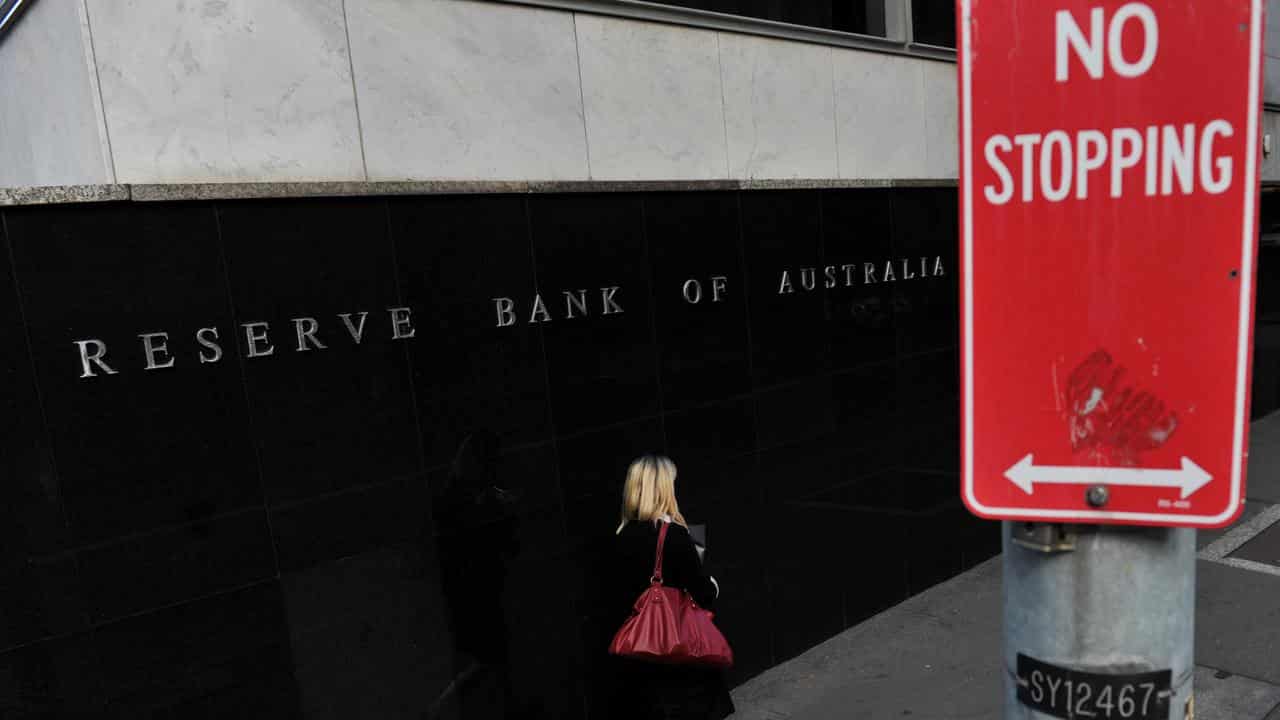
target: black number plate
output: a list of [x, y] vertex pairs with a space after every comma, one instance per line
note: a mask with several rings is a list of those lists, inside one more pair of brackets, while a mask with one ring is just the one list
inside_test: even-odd
[[1132, 674], [1101, 674], [1082, 672], [1055, 666], [1018, 653], [1017, 660], [1017, 697], [1022, 704], [1049, 715], [1070, 720], [1168, 720], [1171, 677], [1171, 670]]

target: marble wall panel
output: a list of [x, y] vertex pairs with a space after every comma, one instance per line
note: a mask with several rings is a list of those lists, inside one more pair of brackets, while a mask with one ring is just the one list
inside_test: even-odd
[[[409, 346], [426, 463], [430, 467], [449, 466], [463, 458], [489, 458], [503, 448], [551, 442], [552, 432], [542, 324], [531, 323], [536, 287], [526, 197], [492, 195], [391, 199], [387, 207], [397, 256], [398, 280], [405, 305], [417, 308], [422, 337]], [[510, 316], [498, 312], [500, 298], [511, 303]]]
[[953, 347], [957, 344], [959, 323], [958, 244], [939, 242], [940, 238], [956, 237], [958, 233], [958, 210], [955, 191], [938, 188], [898, 189], [892, 192], [894, 261], [898, 268], [897, 279], [893, 282], [891, 299], [897, 336], [897, 350], [902, 355]]
[[101, 716], [106, 708], [94, 638], [91, 633], [81, 632], [37, 642], [0, 654], [0, 697], [12, 699], [11, 704], [17, 707], [17, 717], [86, 717]]
[[894, 248], [893, 191], [886, 189], [828, 190], [822, 195], [823, 268], [833, 267], [834, 283], [823, 277], [823, 291], [827, 306], [827, 334], [831, 347], [833, 369], [841, 370], [894, 357], [897, 316], [893, 300], [898, 281], [888, 279], [886, 264], [901, 275], [900, 254]]
[[585, 518], [585, 524], [593, 528], [613, 530], [617, 524], [616, 512], [618, 495], [629, 463], [641, 454], [666, 451], [665, 440], [661, 419], [647, 418], [627, 423], [623, 423], [564, 439], [558, 442], [559, 469], [561, 488], [567, 499], [588, 496], [608, 496], [610, 512], [607, 516]]
[[[405, 544], [362, 549], [334, 562], [287, 574], [281, 582], [288, 619], [288, 628], [301, 715], [308, 720], [345, 720], [361, 718], [396, 720], [421, 718], [465, 667], [455, 668], [451, 652], [450, 616], [441, 596], [436, 565], [429, 549]], [[334, 513], [334, 519], [341, 523], [343, 513]]]
[[768, 577], [761, 569], [747, 565], [717, 570], [717, 581], [743, 595], [741, 599], [733, 603], [725, 603], [716, 611], [716, 623], [725, 635], [732, 638], [736, 665], [726, 674], [730, 685], [736, 685], [756, 675], [774, 665], [774, 639], [768, 627], [762, 627], [759, 618], [773, 616], [774, 612]]
[[827, 47], [720, 32], [720, 52], [730, 176], [737, 178], [838, 178], [832, 77], [831, 49]]
[[588, 178], [586, 145], [572, 13], [466, 0], [432, 0], [410, 4], [393, 0], [352, 0], [346, 4], [365, 149], [371, 181], [428, 178], [475, 179], [584, 179]]
[[365, 180], [341, 0], [284, 0], [277, 2], [151, 2], [147, 0], [89, 0], [88, 5], [105, 112], [119, 182], [130, 183], [323, 180]]
[[952, 63], [919, 61], [919, 68], [922, 74], [924, 133], [926, 162], [923, 178], [958, 178], [959, 165], [958, 102], [956, 65]]
[[835, 100], [841, 178], [917, 178], [931, 176], [926, 146], [926, 126], [922, 61], [903, 57], [834, 48]]
[[890, 361], [863, 365], [854, 369], [837, 372], [832, 379], [832, 397], [836, 430], [847, 446], [852, 448], [878, 445], [888, 447], [897, 445], [898, 394], [896, 384], [896, 364]]
[[748, 391], [751, 383], [746, 283], [743, 278], [738, 194], [729, 193], [666, 193], [647, 196], [644, 205], [644, 227], [648, 242], [654, 292], [655, 329], [660, 351], [663, 408], [668, 412], [733, 397]]
[[101, 108], [89, 35], [84, 25], [84, 8], [79, 0], [56, 0], [26, 4], [28, 8], [5, 34], [0, 45], [0, 122], [4, 137], [0, 144], [0, 187], [108, 183], [113, 181], [109, 150], [101, 121]]
[[[5, 213], [45, 415], [71, 535], [78, 542], [92, 542], [208, 519], [261, 504], [261, 492], [241, 373], [230, 345], [220, 362], [201, 363], [196, 331], [209, 326], [231, 327], [231, 309], [212, 207], [206, 204], [165, 205], [141, 211], [133, 205], [67, 205], [14, 209]], [[103, 367], [92, 361], [87, 374], [77, 341], [101, 343]], [[142, 334], [151, 334], [152, 349], [149, 355]], [[98, 346], [85, 344], [86, 356]]]
[[729, 174], [716, 32], [581, 14], [576, 16], [578, 43], [592, 178], [604, 180], [687, 179], [721, 178]]
[[[643, 230], [643, 197], [633, 194], [537, 196], [530, 199], [530, 224], [537, 284], [548, 309], [535, 317], [545, 336], [548, 386], [556, 431], [565, 436], [597, 427], [657, 414], [660, 410], [657, 349], [653, 323], [653, 299], [647, 247]], [[585, 300], [586, 313], [569, 303], [570, 296]]]
[[161, 608], [100, 627], [91, 634], [91, 650], [105, 706], [104, 715], [122, 717], [186, 717], [203, 714], [212, 717], [300, 718], [298, 694], [285, 609], [280, 584], [269, 580], [188, 603]]
[[955, 169], [953, 65], [714, 31], [473, 0], [366, 0], [241, 4], [220, 2], [146, 4], [141, 0], [58, 0], [29, 11], [0, 50], [8, 71], [0, 75], [0, 109], [11, 139], [0, 150], [0, 185], [124, 182], [253, 182], [434, 179], [631, 180], [637, 179], [954, 177]]
[[830, 337], [812, 330], [825, 322], [826, 304], [821, 290], [822, 246], [821, 196], [817, 193], [772, 191], [743, 194], [741, 198], [742, 237], [749, 305], [754, 383], [758, 389], [826, 373]]
[[[397, 326], [392, 310], [402, 306], [384, 202], [376, 199], [327, 199], [225, 204], [216, 208], [236, 322], [220, 328], [229, 351], [239, 350], [231, 360], [242, 364], [266, 498], [273, 507], [354, 487], [376, 484], [422, 474], [406, 346], [416, 338], [412, 311], [398, 316], [403, 322]], [[248, 348], [249, 323], [264, 323], [252, 331], [266, 337]]]
[[91, 623], [99, 624], [167, 605], [177, 604], [276, 577], [277, 571], [268, 521], [262, 507], [106, 544], [85, 548], [75, 554], [85, 598], [86, 613]]
[[23, 314], [10, 262], [9, 248], [0, 223], [0, 437], [5, 438], [6, 448], [0, 455], [0, 477], [6, 478], [0, 489], [0, 650], [55, 634], [65, 633], [84, 626], [83, 596], [80, 591], [74, 557], [60, 552], [69, 544], [60, 486], [49, 450], [33, 366], [27, 344]]
[[[780, 40], [478, 0], [371, 0], [259, 3], [56, 0], [31, 9], [0, 46], [0, 114], [9, 140], [0, 148], [0, 186], [82, 183], [245, 182], [436, 179], [571, 180], [955, 177], [953, 64]], [[1276, 92], [1269, 72], [1267, 98]]]

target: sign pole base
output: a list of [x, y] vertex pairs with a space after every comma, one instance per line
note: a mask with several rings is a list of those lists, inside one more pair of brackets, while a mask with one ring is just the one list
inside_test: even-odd
[[[1003, 525], [1004, 720], [1032, 720], [1077, 717], [1117, 720], [1193, 720], [1193, 703], [1195, 576], [1195, 529], [1182, 528], [1114, 526], [1049, 526], [1005, 521]], [[1025, 539], [1039, 535], [1061, 541], [1039, 545]]]

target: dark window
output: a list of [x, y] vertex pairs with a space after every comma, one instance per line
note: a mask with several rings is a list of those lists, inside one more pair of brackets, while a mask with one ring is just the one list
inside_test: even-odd
[[883, 37], [886, 33], [884, 0], [807, 0], [800, 2], [793, 0], [671, 0], [662, 4], [727, 14], [743, 16], [794, 24]]
[[947, 47], [955, 47], [955, 8], [952, 0], [912, 0], [912, 18], [913, 40], [916, 43]]

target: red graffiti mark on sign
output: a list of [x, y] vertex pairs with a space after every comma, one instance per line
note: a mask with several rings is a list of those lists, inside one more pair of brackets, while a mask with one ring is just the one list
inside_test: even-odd
[[1163, 446], [1178, 427], [1178, 415], [1169, 411], [1161, 400], [1132, 382], [1126, 382], [1127, 369], [1117, 364], [1106, 350], [1096, 350], [1072, 371], [1062, 392], [1062, 406], [1068, 423], [1073, 453], [1086, 452], [1094, 459], [1107, 464], [1122, 465], [1136, 465], [1141, 453]]

